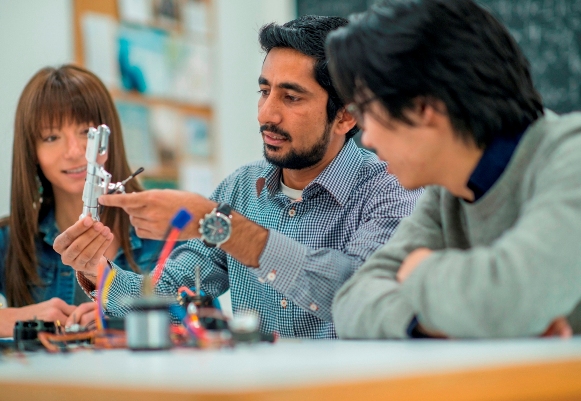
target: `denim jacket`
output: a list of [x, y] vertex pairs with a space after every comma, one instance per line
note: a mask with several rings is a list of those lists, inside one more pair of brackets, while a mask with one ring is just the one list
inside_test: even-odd
[[[76, 282], [75, 271], [69, 266], [64, 265], [61, 260], [61, 256], [53, 249], [54, 240], [59, 234], [53, 209], [39, 224], [39, 234], [35, 238], [38, 266], [38, 274], [44, 285], [32, 287], [32, 295], [36, 303], [58, 297], [69, 304], [73, 304]], [[154, 267], [162, 243], [158, 241], [137, 238], [134, 228], [130, 226], [130, 244], [134, 259], [139, 268], [146, 271]], [[5, 295], [5, 278], [4, 274], [9, 237], [9, 226], [0, 227], [0, 295]], [[132, 270], [121, 248], [114, 259], [114, 263], [122, 269]]]

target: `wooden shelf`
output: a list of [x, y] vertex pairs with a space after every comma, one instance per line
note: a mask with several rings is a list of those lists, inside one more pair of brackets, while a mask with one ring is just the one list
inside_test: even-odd
[[[134, 91], [123, 90], [119, 87], [110, 87], [109, 90], [115, 102], [140, 105], [148, 108], [163, 107], [170, 109], [181, 117], [193, 117], [205, 120], [210, 126], [213, 119], [213, 111], [210, 104], [198, 103], [191, 101], [154, 96]], [[75, 61], [78, 65], [86, 66], [85, 59], [82, 24], [84, 15], [88, 13], [95, 13], [107, 16], [121, 24], [118, 0], [73, 0], [73, 16]], [[188, 157], [184, 160], [184, 155], [177, 152], [175, 161], [163, 163], [156, 167], [148, 167], [140, 178], [150, 184], [159, 182], [162, 187], [167, 187], [173, 182], [176, 186], [179, 181], [179, 167], [182, 162], [197, 161], [197, 157]], [[182, 26], [170, 28], [154, 23], [143, 24], [128, 22], [128, 25], [133, 26], [145, 27], [151, 29], [162, 29], [174, 35], [186, 35]], [[205, 2], [208, 6], [208, 19], [213, 18], [210, 5], [211, 0], [199, 0]], [[212, 151], [209, 156], [201, 158], [204, 163], [213, 163]], [[197, 35], [188, 35], [188, 39], [196, 39]], [[210, 30], [206, 34], [206, 40], [210, 35]], [[210, 138], [210, 148], [214, 147]], [[181, 145], [176, 144], [176, 149]]]
[[[78, 65], [85, 65], [82, 29], [81, 25], [82, 17], [85, 13], [98, 13], [107, 15], [118, 21], [120, 18], [118, 8], [117, 0], [73, 0], [75, 60]], [[130, 92], [119, 89], [109, 88], [114, 99], [124, 101], [150, 106], [164, 106], [169, 107], [188, 115], [193, 115], [210, 120], [212, 119], [212, 109], [210, 105], [206, 104], [198, 104], [166, 98], [162, 98], [151, 96], [141, 94], [137, 92]]]
[[110, 16], [119, 21], [119, 14], [117, 4], [117, 0], [73, 0], [74, 38], [75, 60], [77, 64], [84, 66], [85, 64], [83, 46], [83, 39], [81, 23], [83, 14], [90, 12], [105, 14]]
[[210, 120], [212, 117], [212, 108], [208, 105], [199, 105], [168, 99], [144, 95], [134, 91], [129, 92], [118, 89], [110, 89], [110, 92], [115, 100], [117, 100], [140, 104], [148, 106], [164, 106], [176, 109], [187, 115], [193, 115]]
[[179, 175], [177, 166], [171, 165], [165, 165], [157, 167], [147, 169], [140, 175], [144, 178], [150, 179], [173, 180], [177, 180]]

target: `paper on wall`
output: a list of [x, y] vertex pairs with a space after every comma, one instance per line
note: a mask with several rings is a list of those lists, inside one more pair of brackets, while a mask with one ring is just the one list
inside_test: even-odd
[[89, 12], [83, 15], [81, 24], [83, 35], [85, 66], [99, 77], [108, 88], [113, 88], [118, 87], [118, 82], [119, 78], [117, 57], [118, 53], [117, 39], [118, 25], [117, 21], [111, 17], [107, 15]]

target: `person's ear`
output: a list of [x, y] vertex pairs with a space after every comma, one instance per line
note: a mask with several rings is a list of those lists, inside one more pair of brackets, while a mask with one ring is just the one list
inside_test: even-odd
[[418, 97], [413, 100], [414, 106], [409, 112], [407, 116], [411, 121], [418, 125], [425, 126], [433, 126], [439, 116], [445, 108], [444, 104], [441, 100], [432, 99], [422, 96], [423, 97]]
[[356, 125], [356, 121], [352, 114], [347, 111], [343, 106], [337, 113], [335, 120], [335, 133], [339, 135], [345, 135]]

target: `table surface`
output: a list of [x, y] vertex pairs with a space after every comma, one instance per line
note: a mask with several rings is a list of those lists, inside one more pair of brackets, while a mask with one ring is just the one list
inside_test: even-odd
[[[523, 398], [501, 398], [506, 399], [532, 399], [528, 393], [547, 392], [548, 399], [581, 399], [581, 335], [568, 340], [554, 339], [501, 340], [487, 341], [476, 340], [362, 341], [283, 340], [273, 344], [265, 343], [218, 350], [176, 349], [167, 351], [134, 352], [127, 350], [83, 350], [66, 354], [31, 353], [0, 357], [0, 387], [14, 396], [22, 396], [32, 389], [44, 390], [47, 400], [61, 398], [63, 394], [125, 395], [117, 399], [162, 399], [170, 393], [197, 396], [191, 399], [297, 399], [298, 395], [323, 399], [335, 392], [351, 399], [383, 399], [403, 384], [407, 400], [424, 387], [433, 395], [434, 389], [429, 388], [430, 379], [438, 389], [449, 391], [463, 387], [472, 379], [476, 388], [483, 388], [475, 399], [502, 399], [487, 398], [487, 389], [503, 394], [523, 386]], [[506, 382], [506, 389], [500, 388], [504, 384], [494, 382], [496, 375]], [[433, 399], [424, 394], [422, 400]], [[550, 375], [558, 381], [550, 382]]]

